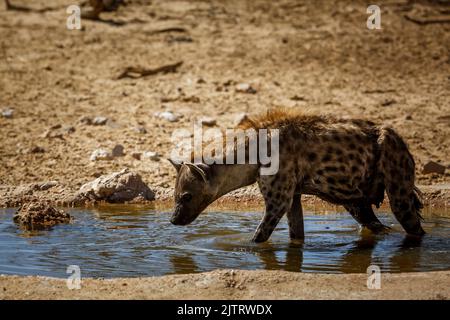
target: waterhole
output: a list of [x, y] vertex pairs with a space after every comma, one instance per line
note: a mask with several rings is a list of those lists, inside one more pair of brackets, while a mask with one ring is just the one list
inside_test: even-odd
[[427, 234], [420, 240], [408, 237], [390, 214], [378, 214], [381, 221], [393, 229], [388, 233], [377, 235], [361, 231], [350, 215], [345, 213], [323, 214], [305, 213], [305, 241], [301, 243], [290, 243], [286, 218], [281, 221], [268, 242], [260, 244], [251, 243], [250, 239], [261, 217], [260, 212], [209, 212], [203, 214], [189, 226], [175, 226], [169, 223], [170, 213], [131, 207], [108, 207], [104, 209], [80, 210], [75, 209], [68, 211], [75, 219], [72, 224], [54, 226], [51, 230], [30, 232], [19, 229], [12, 221], [14, 209], [0, 209], [0, 274], [31, 275], [40, 275], [56, 277], [67, 277], [66, 270], [69, 265], [76, 265], [80, 267], [82, 277], [101, 277], [105, 278], [151, 276], [209, 271], [220, 268], [245, 269], [249, 270], [266, 269], [302, 272], [343, 273], [365, 273], [369, 265], [378, 265], [382, 272], [404, 272], [450, 270], [450, 218], [433, 216], [426, 219], [423, 225]]

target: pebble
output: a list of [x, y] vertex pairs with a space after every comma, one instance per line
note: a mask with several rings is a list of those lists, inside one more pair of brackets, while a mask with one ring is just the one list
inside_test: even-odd
[[87, 116], [83, 116], [79, 118], [78, 122], [82, 124], [89, 125], [93, 124], [92, 123], [92, 118], [91, 118]]
[[106, 150], [102, 149], [97, 149], [93, 151], [90, 157], [91, 162], [92, 161], [105, 160], [110, 160], [113, 158], [110, 152]]
[[29, 151], [31, 153], [45, 153], [45, 149], [41, 147], [37, 146], [32, 147]]
[[157, 117], [161, 119], [163, 119], [170, 122], [176, 122], [179, 120], [180, 116], [176, 115], [170, 111], [166, 111], [162, 112], [158, 112], [154, 114]]
[[124, 149], [123, 145], [119, 144], [117, 144], [112, 150], [112, 156], [115, 157], [119, 157], [124, 156]]
[[64, 126], [62, 129], [65, 133], [70, 134], [75, 132], [76, 131], [75, 127], [71, 126]]
[[146, 128], [142, 126], [138, 126], [140, 127], [135, 127], [135, 131], [141, 134], [146, 134], [147, 132]]
[[105, 125], [107, 123], [108, 119], [108, 118], [100, 116], [98, 116], [94, 118], [92, 122], [93, 125], [98, 125], [96, 126]]
[[393, 99], [388, 99], [384, 100], [381, 104], [381, 106], [386, 107], [394, 104], [398, 102], [397, 101]]
[[9, 119], [11, 119], [13, 116], [14, 110], [10, 109], [4, 109], [1, 113], [2, 117]]
[[43, 191], [46, 190], [47, 190], [54, 187], [58, 185], [58, 182], [56, 181], [50, 181], [42, 183], [39, 187], [39, 189]]
[[405, 115], [404, 119], [407, 120], [412, 120], [412, 116], [410, 115]]
[[436, 162], [432, 161], [429, 161], [424, 165], [422, 173], [425, 174], [435, 173], [440, 174], [444, 174], [445, 172], [446, 167]]
[[237, 84], [235, 87], [236, 92], [244, 93], [255, 94], [257, 92], [255, 88], [253, 88], [250, 84], [246, 83], [239, 83], [241, 84]]
[[137, 160], [141, 160], [142, 153], [140, 152], [133, 152], [132, 154], [131, 152], [131, 157], [132, 157]]
[[216, 119], [211, 117], [203, 117], [198, 120], [199, 124], [207, 126], [215, 126], [217, 123]]
[[154, 161], [158, 161], [160, 160], [160, 156], [157, 152], [147, 151], [142, 154], [142, 158], [147, 159], [153, 160]]

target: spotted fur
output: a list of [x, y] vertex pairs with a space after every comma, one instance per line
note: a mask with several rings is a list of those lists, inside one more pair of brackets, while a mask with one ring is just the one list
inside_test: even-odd
[[[342, 119], [329, 116], [309, 115], [287, 110], [275, 110], [258, 117], [248, 119], [240, 128], [269, 129], [279, 129], [279, 140], [280, 144], [279, 157], [280, 164], [278, 172], [274, 175], [259, 175], [259, 165], [220, 165], [190, 164], [177, 166], [178, 174], [175, 195], [178, 210], [172, 218], [172, 223], [191, 221], [210, 203], [227, 192], [252, 183], [257, 182], [264, 198], [266, 210], [263, 218], [255, 233], [253, 240], [259, 242], [267, 240], [283, 215], [287, 213], [291, 239], [304, 238], [302, 210], [300, 200], [302, 194], [315, 195], [331, 203], [343, 205], [357, 222], [375, 232], [386, 229], [377, 218], [372, 209], [372, 205], [378, 206], [383, 202], [385, 190], [389, 198], [392, 212], [408, 234], [423, 235], [420, 213], [422, 206], [418, 189], [414, 186], [415, 174], [415, 162], [404, 141], [392, 128], [378, 125], [370, 121], [357, 119]], [[190, 194], [202, 205], [182, 202], [182, 194]], [[202, 176], [204, 181], [199, 181], [197, 176]]]

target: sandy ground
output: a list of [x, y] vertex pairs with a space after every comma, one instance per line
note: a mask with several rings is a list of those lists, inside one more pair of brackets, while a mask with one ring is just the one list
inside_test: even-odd
[[[213, 117], [221, 128], [232, 127], [238, 114], [262, 112], [271, 107], [284, 106], [349, 117], [362, 117], [392, 125], [407, 141], [416, 159], [418, 185], [449, 184], [450, 116], [450, 23], [438, 23], [421, 25], [408, 20], [405, 16], [448, 15], [448, 5], [435, 6], [425, 1], [378, 1], [382, 11], [382, 30], [367, 30], [366, 1], [276, 1], [131, 1], [116, 12], [102, 14], [102, 19], [126, 22], [121, 26], [86, 20], [82, 21], [83, 30], [67, 30], [65, 7], [74, 1], [60, 0], [27, 2], [14, 0], [14, 4], [47, 10], [43, 12], [25, 12], [0, 10], [0, 109], [14, 109], [12, 119], [0, 117], [0, 193], [4, 206], [18, 185], [56, 180], [61, 186], [51, 191], [53, 198], [72, 192], [95, 177], [127, 167], [141, 174], [146, 182], [160, 194], [170, 193], [176, 173], [164, 158], [172, 151], [171, 133], [178, 128], [192, 129], [192, 125], [203, 116]], [[154, 68], [183, 60], [177, 72], [134, 79], [116, 79], [128, 67]], [[97, 148], [111, 149], [117, 144], [124, 145], [126, 155], [110, 161], [90, 161], [90, 154]], [[447, 167], [445, 174], [422, 174], [422, 166], [431, 159]], [[130, 155], [135, 152], [153, 151], [161, 154], [161, 161], [137, 160]], [[153, 113], [170, 110], [182, 116], [176, 123], [156, 118]], [[96, 126], [83, 124], [79, 118], [103, 116], [109, 119], [106, 125]], [[247, 82], [257, 91], [253, 94], [236, 92], [235, 85]]]
[[0, 299], [429, 299], [446, 300], [450, 298], [450, 272], [405, 273], [401, 274], [381, 274], [381, 289], [367, 289], [367, 276], [363, 274], [346, 274], [342, 275], [328, 274], [295, 273], [283, 271], [251, 271], [217, 270], [208, 273], [142, 278], [119, 278], [111, 280], [82, 279], [80, 290], [69, 290], [65, 279], [36, 277], [0, 276]]
[[[377, 1], [382, 11], [382, 30], [366, 29], [368, 1], [243, 1], [239, 0], [215, 1], [131, 1], [116, 12], [102, 14], [102, 19], [125, 22], [121, 25], [82, 20], [83, 30], [67, 30], [65, 8], [75, 2], [70, 0], [11, 0], [14, 4], [27, 6], [41, 11], [7, 11], [0, 7], [0, 110], [13, 109], [13, 118], [0, 116], [0, 206], [13, 206], [20, 202], [36, 198], [60, 201], [94, 178], [127, 167], [141, 174], [160, 200], [170, 197], [175, 176], [174, 170], [164, 158], [169, 156], [172, 148], [171, 133], [178, 128], [190, 129], [203, 116], [213, 117], [220, 128], [232, 127], [240, 113], [257, 113], [276, 106], [291, 107], [346, 117], [361, 117], [392, 125], [405, 138], [417, 162], [417, 182], [426, 192], [428, 204], [449, 206], [450, 196], [450, 23], [418, 24], [405, 17], [449, 16], [449, 4], [424, 1]], [[67, 291], [63, 281], [38, 278], [0, 277], [0, 297], [13, 298], [124, 298], [230, 298], [326, 298], [448, 298], [449, 273], [404, 274], [388, 275], [381, 291], [366, 290], [364, 275], [317, 275], [262, 271], [237, 271], [234, 286], [225, 270], [203, 275], [185, 275], [143, 279], [85, 280], [83, 291]], [[128, 67], [155, 68], [180, 61], [184, 62], [175, 72], [134, 79], [117, 77]], [[117, 143], [125, 146], [125, 156], [108, 161], [90, 161], [90, 154], [97, 148], [112, 149]], [[251, 187], [249, 192], [239, 191], [225, 200], [242, 204], [258, 200], [256, 193]], [[445, 174], [422, 174], [423, 165], [432, 159], [446, 167]], [[154, 116], [155, 112], [169, 110], [182, 116], [177, 122], [169, 122]], [[130, 154], [145, 151], [159, 152], [162, 160], [135, 159]], [[106, 125], [88, 125], [81, 119], [98, 116], [108, 117]], [[241, 83], [251, 84], [256, 93], [239, 93], [235, 86]], [[57, 186], [43, 192], [33, 186], [48, 181], [57, 181]], [[205, 290], [200, 286], [210, 278]]]

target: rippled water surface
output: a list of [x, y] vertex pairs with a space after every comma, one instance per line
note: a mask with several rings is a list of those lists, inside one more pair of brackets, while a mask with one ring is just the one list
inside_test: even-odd
[[219, 268], [252, 269], [274, 269], [303, 272], [349, 273], [364, 272], [371, 263], [377, 265], [385, 272], [400, 272], [450, 270], [450, 218], [428, 217], [423, 225], [428, 234], [420, 241], [408, 238], [391, 215], [378, 215], [384, 223], [394, 228], [390, 233], [376, 236], [360, 232], [356, 224], [349, 214], [331, 214], [323, 215], [305, 214], [305, 230], [306, 238], [304, 244], [291, 244], [288, 237], [287, 222], [283, 219], [267, 243], [255, 244], [249, 241], [262, 213], [246, 212], [212, 212], [202, 214], [193, 224], [184, 227], [171, 225], [169, 221], [170, 213], [123, 207], [107, 207], [103, 209], [69, 211], [76, 218], [72, 224], [56, 226], [51, 230], [30, 233], [19, 229], [12, 221], [13, 209], [0, 210], [0, 274], [39, 275], [65, 277], [68, 265], [79, 265], [83, 277], [132, 277], [208, 271]]

